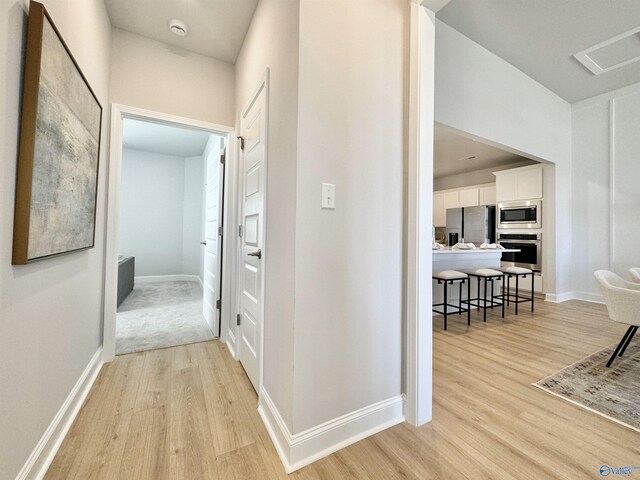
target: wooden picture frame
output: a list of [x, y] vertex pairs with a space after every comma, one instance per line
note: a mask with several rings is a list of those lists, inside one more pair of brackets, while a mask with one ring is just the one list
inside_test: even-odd
[[96, 212], [102, 123], [102, 107], [44, 6], [40, 3], [31, 0], [28, 19], [22, 109], [17, 175], [12, 265], [22, 265], [35, 261], [90, 248], [95, 245]]

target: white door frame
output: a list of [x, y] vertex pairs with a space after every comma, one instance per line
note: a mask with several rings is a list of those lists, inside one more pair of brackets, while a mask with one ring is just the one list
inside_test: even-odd
[[[264, 185], [263, 210], [263, 223], [262, 270], [261, 274], [262, 290], [262, 295], [260, 335], [260, 351], [258, 356], [259, 366], [259, 384], [257, 393], [260, 398], [263, 385], [264, 355], [264, 340], [265, 306], [267, 298], [266, 277], [266, 270], [268, 255], [267, 232], [267, 204], [268, 182], [268, 165], [269, 125], [269, 103], [270, 91], [269, 84], [270, 69], [266, 67], [265, 71], [241, 112], [237, 121], [239, 134], [241, 120], [247, 113], [260, 93], [264, 88], [265, 94], [265, 111], [264, 115], [265, 127], [265, 145], [263, 185]], [[242, 225], [243, 213], [244, 184], [242, 176], [244, 160], [241, 149], [237, 147], [237, 156], [237, 205], [236, 228]], [[239, 287], [242, 270], [242, 240], [236, 235], [236, 251], [240, 253], [235, 258], [237, 283]], [[239, 349], [241, 345], [238, 326], [236, 325], [234, 331], [236, 339], [236, 347], [235, 358], [239, 358]], [[240, 293], [236, 297], [236, 311], [240, 312], [241, 304]]]
[[407, 213], [406, 316], [405, 349], [406, 368], [405, 375], [405, 418], [408, 423], [419, 426], [432, 420], [432, 358], [433, 352], [432, 335], [432, 255], [433, 159], [435, 36], [435, 13], [423, 6], [421, 0], [412, 0], [410, 8], [409, 91], [409, 111], [407, 193], [408, 209]]
[[[103, 309], [103, 362], [111, 362], [115, 356], [115, 342], [117, 299], [118, 255], [121, 174], [122, 156], [122, 130], [123, 118], [132, 118], [167, 124], [204, 130], [216, 134], [226, 136], [234, 132], [234, 127], [205, 122], [139, 108], [113, 103], [111, 107], [110, 138], [110, 154], [107, 184], [107, 213], [105, 239], [105, 263]], [[227, 258], [233, 258], [233, 252], [224, 251]], [[228, 290], [231, 285], [225, 281], [222, 290]], [[227, 248], [235, 243], [227, 242]], [[225, 321], [229, 321], [228, 314]], [[225, 320], [224, 315], [221, 321]]]

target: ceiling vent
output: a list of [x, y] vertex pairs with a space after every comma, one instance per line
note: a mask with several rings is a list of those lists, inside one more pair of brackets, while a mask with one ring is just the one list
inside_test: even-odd
[[640, 60], [640, 27], [636, 28], [593, 46], [573, 55], [576, 59], [595, 75], [599, 75], [622, 67]]
[[169, 23], [169, 27], [170, 31], [176, 35], [181, 36], [186, 36], [187, 34], [187, 28], [185, 23], [181, 21], [176, 19], [172, 19]]

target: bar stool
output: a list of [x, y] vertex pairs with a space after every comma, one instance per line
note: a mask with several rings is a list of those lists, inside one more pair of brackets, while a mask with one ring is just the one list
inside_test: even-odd
[[[495, 307], [502, 306], [502, 318], [504, 318], [504, 301], [495, 301], [500, 298], [500, 295], [494, 295], [494, 281], [499, 281], [504, 278], [504, 273], [497, 270], [485, 268], [479, 268], [481, 269], [466, 270], [465, 272], [471, 277], [477, 278], [478, 289], [477, 292], [477, 297], [473, 298], [468, 297], [467, 304], [469, 308], [473, 306], [479, 309], [477, 310], [483, 309], [483, 321], [486, 322], [486, 314], [487, 308], [493, 309]], [[483, 282], [483, 295], [481, 298], [481, 284]], [[490, 292], [488, 296], [487, 285], [490, 284]]]
[[[518, 307], [519, 303], [527, 302], [531, 302], [531, 312], [534, 312], [534, 288], [535, 274], [531, 269], [513, 266], [511, 267], [503, 267], [499, 270], [506, 275], [506, 295], [505, 292], [505, 283], [503, 280], [503, 292], [501, 296], [503, 302], [506, 301], [507, 306], [511, 303], [515, 303], [515, 315], [518, 315]], [[531, 275], [531, 297], [524, 296], [519, 294], [519, 278], [525, 278], [529, 275]], [[515, 294], [510, 294], [510, 281], [512, 277], [515, 277]]]
[[[441, 314], [444, 316], [444, 330], [447, 331], [447, 321], [448, 315], [457, 313], [459, 315], [464, 312], [467, 312], [468, 325], [470, 325], [470, 310], [468, 305], [466, 309], [462, 305], [463, 302], [462, 297], [463, 284], [467, 284], [467, 299], [470, 295], [470, 284], [468, 275], [462, 272], [453, 270], [445, 270], [433, 274], [433, 280], [437, 280], [439, 284], [444, 284], [444, 301], [441, 303], [433, 304], [433, 307], [443, 307], [442, 311], [435, 308], [432, 309], [433, 312]], [[459, 300], [458, 305], [455, 305], [448, 303], [448, 285], [453, 286], [455, 282], [459, 282]], [[448, 307], [454, 308], [452, 312], [448, 312]]]

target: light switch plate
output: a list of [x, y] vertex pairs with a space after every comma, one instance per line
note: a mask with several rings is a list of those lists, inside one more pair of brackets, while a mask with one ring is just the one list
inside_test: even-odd
[[335, 209], [335, 184], [322, 183], [322, 201], [321, 205], [323, 209]]

